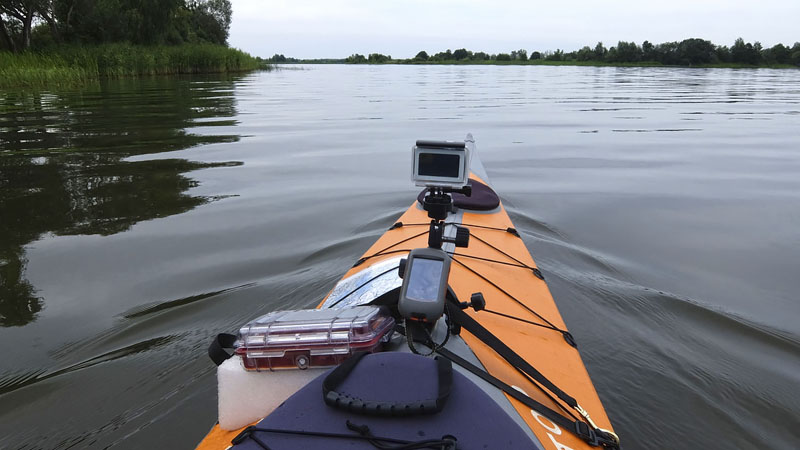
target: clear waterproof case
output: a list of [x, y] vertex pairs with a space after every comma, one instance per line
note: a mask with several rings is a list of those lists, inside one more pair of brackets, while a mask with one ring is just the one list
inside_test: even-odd
[[328, 367], [337, 365], [356, 352], [363, 351], [372, 352], [379, 351], [382, 344], [390, 339], [396, 322], [386, 308], [375, 306], [358, 306], [349, 308], [278, 311], [267, 314], [247, 324], [241, 328], [235, 345], [237, 354], [241, 355], [246, 370], [255, 370], [306, 369], [310, 367]]

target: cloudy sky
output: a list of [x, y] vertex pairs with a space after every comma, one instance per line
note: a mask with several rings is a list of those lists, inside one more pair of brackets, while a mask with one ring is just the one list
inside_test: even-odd
[[779, 42], [790, 44], [800, 40], [800, 0], [670, 0], [658, 2], [619, 0], [604, 2], [593, 0], [567, 0], [544, 2], [526, 0], [232, 0], [234, 13], [229, 42], [234, 46], [259, 56], [268, 57], [276, 53], [301, 58], [342, 58], [354, 53], [366, 54], [378, 52], [398, 57], [412, 57], [420, 50], [434, 52], [465, 47], [471, 50], [495, 53], [524, 48], [530, 51], [562, 49], [572, 50], [601, 41], [608, 46], [621, 40], [641, 42], [647, 39], [654, 43], [699, 37], [730, 46], [737, 37], [771, 46]]

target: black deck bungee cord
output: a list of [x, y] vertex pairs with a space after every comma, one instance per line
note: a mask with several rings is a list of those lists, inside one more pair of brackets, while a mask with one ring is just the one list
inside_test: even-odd
[[[529, 266], [513, 256], [505, 252], [499, 248], [488, 242], [476, 235], [473, 235], [472, 237], [493, 249], [498, 252], [511, 259], [517, 263], [532, 271], [537, 278], [544, 281], [544, 278], [540, 270], [536, 267]], [[516, 235], [519, 237], [519, 234]]]
[[576, 348], [578, 347], [573, 337], [570, 332], [559, 328], [541, 315], [495, 283], [454, 257], [453, 256], [453, 261], [457, 263], [494, 287], [528, 311], [545, 322], [547, 325], [538, 324], [538, 325], [561, 333], [567, 343]]
[[[394, 243], [390, 245], [370, 256], [363, 257], [356, 261], [352, 267], [355, 267], [361, 264], [367, 260], [371, 258], [385, 254], [386, 251], [391, 248], [408, 241], [424, 235], [428, 233], [428, 230], [422, 232], [404, 239], [400, 241]], [[389, 230], [394, 229], [393, 227]]]
[[397, 269], [396, 267], [392, 267], [378, 274], [361, 284], [357, 287], [346, 294], [339, 299], [328, 307], [330, 308], [334, 307], [348, 297], [362, 288], [376, 279], [392, 271]]
[[[459, 253], [448, 252], [454, 261], [498, 290], [520, 306], [546, 323], [547, 325], [539, 324], [503, 314], [497, 314], [505, 317], [560, 332], [567, 343], [577, 349], [577, 343], [569, 331], [561, 329], [494, 282], [454, 257], [464, 257], [499, 264], [528, 269], [540, 280], [545, 280], [538, 268], [527, 265], [473, 233], [471, 236], [490, 248], [515, 261], [517, 264]], [[370, 259], [390, 254], [408, 252], [412, 249], [399, 249], [389, 250], [398, 245], [427, 234], [426, 230], [385, 247], [377, 252], [359, 259], [353, 267], [357, 266]], [[491, 227], [472, 224], [466, 224], [462, 222], [446, 222], [445, 225], [457, 225], [501, 231], [510, 233], [520, 237], [516, 229], [511, 227], [507, 228]], [[407, 224], [397, 222], [388, 229], [392, 230], [406, 226], [413, 226], [430, 225], [421, 223]], [[355, 290], [347, 294], [348, 297]], [[360, 289], [363, 285], [356, 289]]]
[[[531, 325], [548, 329], [554, 329], [547, 325], [520, 318], [507, 314], [497, 311], [484, 308], [480, 311], [482, 311], [499, 316]], [[561, 331], [559, 328], [557, 331]]]
[[[520, 264], [496, 260], [490, 258], [486, 258], [472, 255], [465, 254], [452, 252], [446, 252], [453, 256], [458, 256], [488, 262], [490, 262], [513, 267], [524, 268], [532, 271], [537, 278], [543, 280], [541, 273], [537, 268], [524, 264]], [[471, 237], [478, 238], [474, 235], [471, 235]]]
[[286, 434], [300, 436], [356, 440], [367, 441], [376, 448], [384, 450], [414, 450], [418, 449], [457, 450], [457, 439], [451, 435], [446, 435], [439, 439], [431, 439], [416, 441], [411, 441], [393, 438], [374, 436], [366, 425], [357, 425], [347, 419], [346, 424], [347, 428], [358, 433], [358, 435], [338, 433], [266, 428], [255, 426], [248, 426], [231, 441], [232, 445], [237, 445], [250, 438], [265, 450], [271, 450], [268, 444], [255, 434], [256, 432], [265, 433]]
[[[504, 228], [487, 226], [483, 225], [463, 223], [464, 222], [456, 222], [445, 222], [444, 225], [459, 225], [476, 228], [480, 228], [484, 229], [502, 231], [507, 232], [516, 236], [520, 237], [519, 233], [515, 228], [511, 227]], [[430, 223], [415, 223], [405, 224], [402, 222], [397, 222], [388, 229], [391, 230], [405, 226], [428, 226]]]

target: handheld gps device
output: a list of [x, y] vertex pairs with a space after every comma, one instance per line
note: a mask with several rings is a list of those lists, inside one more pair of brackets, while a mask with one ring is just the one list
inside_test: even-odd
[[398, 309], [403, 318], [430, 323], [436, 322], [443, 314], [451, 261], [449, 255], [440, 249], [428, 248], [419, 248], [411, 250], [405, 263], [400, 265], [400, 275], [403, 279], [399, 296]]
[[412, 169], [412, 179], [416, 186], [460, 188], [467, 185], [470, 171], [470, 160], [469, 147], [466, 142], [418, 140], [413, 148]]

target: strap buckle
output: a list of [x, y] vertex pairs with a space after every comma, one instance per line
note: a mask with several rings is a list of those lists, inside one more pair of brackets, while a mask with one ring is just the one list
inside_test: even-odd
[[597, 436], [593, 428], [583, 421], [577, 420], [575, 423], [575, 434], [579, 437], [585, 441], [591, 446], [595, 447], [600, 446]]
[[576, 423], [576, 431], [582, 436], [580, 423], [590, 429], [592, 441], [587, 441], [593, 446], [597, 446], [601, 445], [605, 447], [619, 448], [620, 442], [618, 435], [612, 431], [598, 427], [591, 418], [586, 410], [583, 409], [580, 405], [576, 405], [574, 409], [585, 419], [588, 424], [578, 421]]

